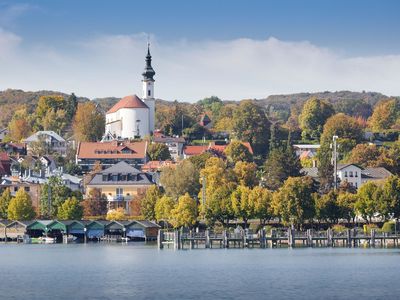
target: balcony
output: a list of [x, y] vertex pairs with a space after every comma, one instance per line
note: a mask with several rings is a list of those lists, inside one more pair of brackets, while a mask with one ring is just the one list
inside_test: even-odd
[[112, 202], [126, 201], [130, 201], [134, 198], [130, 195], [108, 195], [107, 197], [107, 201]]

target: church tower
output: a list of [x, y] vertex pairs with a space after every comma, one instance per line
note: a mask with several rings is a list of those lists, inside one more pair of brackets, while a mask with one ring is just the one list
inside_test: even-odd
[[143, 98], [144, 102], [149, 108], [149, 128], [151, 132], [154, 132], [155, 126], [155, 109], [154, 88], [154, 84], [155, 80], [153, 79], [155, 72], [151, 65], [152, 58], [150, 52], [150, 45], [148, 42], [148, 49], [146, 59], [146, 65], [144, 70], [142, 74], [144, 79], [142, 80], [143, 86]]

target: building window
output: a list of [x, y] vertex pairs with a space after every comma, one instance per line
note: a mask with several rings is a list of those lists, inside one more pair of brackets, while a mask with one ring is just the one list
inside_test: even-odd
[[[355, 187], [358, 188], [358, 185], [356, 181], [355, 183]], [[356, 177], [357, 177], [357, 176], [356, 175]]]
[[358, 173], [359, 172], [355, 171], [355, 177], [358, 177]]
[[347, 172], [346, 170], [344, 176], [344, 177], [348, 177]]
[[353, 177], [353, 171], [349, 171], [349, 177]]
[[30, 187], [24, 187], [25, 192], [29, 192], [30, 191]]
[[108, 175], [104, 174], [106, 175], [102, 175], [102, 180], [104, 181], [108, 181]]
[[116, 196], [119, 198], [123, 196], [123, 188], [116, 188]]
[[112, 181], [117, 181], [118, 179], [118, 175], [113, 175], [112, 177]]

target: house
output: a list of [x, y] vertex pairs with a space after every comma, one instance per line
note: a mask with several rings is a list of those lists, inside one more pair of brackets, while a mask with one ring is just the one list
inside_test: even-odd
[[183, 153], [183, 148], [185, 143], [185, 139], [181, 137], [157, 136], [159, 137], [154, 137], [154, 138], [153, 142], [156, 143], [165, 144], [168, 148], [172, 159], [176, 161], [178, 160], [182, 157]]
[[[382, 167], [373, 167], [363, 168], [355, 164], [349, 164], [338, 164], [337, 169], [337, 174], [338, 182], [348, 182], [352, 186], [353, 186], [357, 189], [365, 183], [369, 181], [379, 181], [384, 180], [392, 175], [392, 173]], [[304, 168], [301, 170], [304, 174], [312, 177], [318, 181], [318, 167], [311, 167], [309, 168]]]
[[76, 155], [76, 164], [80, 166], [84, 172], [91, 171], [97, 161], [105, 168], [112, 166], [122, 161], [127, 163], [132, 166], [140, 168], [147, 160], [147, 142], [145, 141], [134, 142], [124, 141], [112, 141], [108, 142], [83, 142], [79, 143]]
[[86, 194], [89, 195], [90, 191], [94, 189], [98, 189], [107, 198], [109, 210], [115, 209], [121, 207], [125, 209], [129, 214], [130, 210], [130, 204], [139, 195], [144, 193], [153, 183], [150, 175], [133, 167], [127, 163], [122, 161], [94, 175], [94, 176], [86, 186]]
[[10, 142], [11, 143], [6, 143], [3, 147], [5, 151], [6, 152], [10, 155], [13, 155], [19, 157], [19, 156], [23, 156], [27, 154], [26, 144], [22, 143], [18, 143]]
[[15, 196], [16, 192], [20, 189], [24, 189], [29, 195], [31, 197], [32, 203], [33, 206], [37, 214], [39, 211], [40, 193], [41, 189], [41, 185], [37, 183], [22, 182], [19, 178], [13, 177], [5, 177], [7, 178], [3, 178], [0, 182], [0, 193], [1, 193], [7, 188], [9, 188], [12, 196]]
[[[229, 142], [223, 141], [213, 141], [211, 142], [210, 143], [208, 149], [211, 150], [222, 153], [225, 151], [229, 144]], [[253, 154], [253, 150], [249, 142], [241, 142], [241, 144], [247, 148], [250, 154]]]
[[171, 166], [175, 166], [177, 163], [173, 161], [169, 160], [165, 160], [167, 161], [150, 161], [143, 165], [141, 169], [144, 172], [150, 173], [153, 172], [157, 172], [161, 171], [162, 168]]
[[293, 146], [295, 150], [296, 155], [301, 159], [312, 158], [316, 156], [317, 152], [320, 147], [320, 145], [306, 144], [295, 144]]
[[207, 129], [210, 129], [211, 128], [213, 124], [212, 125], [212, 120], [210, 118], [207, 114], [203, 114], [202, 116], [201, 114], [199, 125]]
[[33, 148], [35, 143], [40, 142], [44, 142], [48, 148], [49, 153], [50, 152], [56, 152], [64, 156], [66, 155], [67, 147], [65, 139], [53, 131], [39, 131], [37, 132], [26, 139], [24, 141], [26, 144], [28, 153], [30, 153], [31, 152]]
[[196, 145], [186, 145], [183, 150], [183, 158], [185, 159], [189, 158], [193, 156], [199, 155], [207, 151], [208, 147], [209, 146], [204, 145], [200, 146]]

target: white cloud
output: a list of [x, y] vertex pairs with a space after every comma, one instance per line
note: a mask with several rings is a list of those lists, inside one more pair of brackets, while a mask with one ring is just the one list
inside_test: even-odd
[[[191, 42], [184, 40], [169, 42], [161, 42], [151, 35], [153, 66], [156, 72], [156, 96], [164, 99], [194, 101], [213, 94], [225, 99], [259, 98], [279, 93], [307, 92], [331, 90], [376, 91], [391, 95], [400, 95], [400, 55], [361, 57], [349, 57], [325, 48], [319, 47], [308, 42], [290, 42], [272, 38], [263, 40], [241, 39], [222, 41], [207, 41]], [[143, 69], [147, 35], [143, 33], [132, 35], [97, 36], [87, 41], [76, 41], [62, 48], [53, 48], [48, 45], [35, 45], [28, 47], [22, 47], [21, 38], [12, 33], [0, 30], [0, 57], [4, 57], [0, 74], [0, 89], [17, 88], [32, 90], [46, 89], [57, 90], [89, 97], [122, 96], [133, 93], [141, 94], [141, 73]]]

